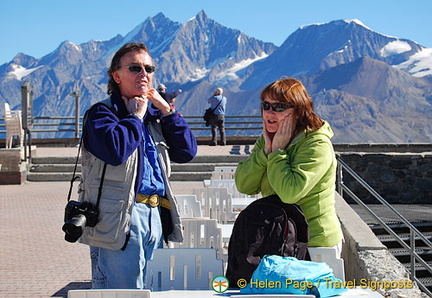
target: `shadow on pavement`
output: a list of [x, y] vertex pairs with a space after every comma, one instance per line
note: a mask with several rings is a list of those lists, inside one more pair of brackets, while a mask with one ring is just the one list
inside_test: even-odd
[[71, 282], [51, 296], [52, 297], [60, 297], [67, 298], [68, 292], [69, 290], [86, 289], [91, 289], [91, 282]]

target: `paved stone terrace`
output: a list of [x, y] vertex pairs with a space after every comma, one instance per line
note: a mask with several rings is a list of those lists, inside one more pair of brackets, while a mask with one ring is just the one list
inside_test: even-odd
[[[90, 288], [90, 261], [88, 247], [77, 243], [69, 243], [64, 240], [64, 234], [61, 228], [63, 224], [64, 208], [66, 204], [70, 182], [26, 182], [21, 185], [0, 185], [0, 297], [14, 298], [47, 297], [67, 297], [67, 291], [71, 289]], [[220, 146], [212, 147], [203, 145], [198, 148], [198, 155], [210, 155], [245, 154], [252, 148], [248, 146]], [[41, 147], [36, 149], [36, 155], [75, 155], [78, 148], [45, 148]], [[176, 194], [192, 194], [193, 188], [203, 186], [203, 182], [172, 182], [172, 186]], [[432, 205], [414, 206], [410, 205], [408, 218], [417, 219], [429, 217], [432, 211]], [[76, 186], [75, 184], [72, 199], [76, 199]]]
[[[0, 185], [0, 297], [10, 298], [59, 297], [67, 297], [67, 291], [71, 289], [86, 288], [90, 287], [90, 264], [89, 251], [86, 245], [66, 242], [62, 230], [64, 211], [67, 200], [70, 182], [26, 182], [21, 185]], [[240, 154], [245, 154], [246, 149], [242, 146], [199, 146], [198, 155], [226, 155], [231, 153]], [[77, 153], [77, 148], [45, 148], [41, 147], [36, 149], [36, 155], [73, 155]], [[193, 188], [203, 186], [203, 182], [172, 182], [172, 186], [176, 194], [192, 194]], [[75, 183], [73, 193], [75, 200], [77, 183]]]

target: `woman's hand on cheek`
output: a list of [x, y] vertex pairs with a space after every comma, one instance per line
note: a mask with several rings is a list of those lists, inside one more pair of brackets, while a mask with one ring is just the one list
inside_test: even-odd
[[285, 149], [287, 145], [288, 145], [291, 139], [293, 133], [292, 124], [292, 117], [288, 116], [281, 120], [277, 131], [273, 139], [272, 146], [272, 151], [281, 150]]
[[266, 128], [266, 123], [267, 122], [263, 121], [263, 135], [265, 143], [264, 150], [265, 155], [268, 155], [272, 150], [272, 142], [271, 137], [269, 133]]

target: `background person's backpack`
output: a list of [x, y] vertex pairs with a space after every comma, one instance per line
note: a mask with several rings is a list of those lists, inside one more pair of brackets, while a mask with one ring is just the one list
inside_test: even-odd
[[230, 288], [238, 288], [237, 283], [239, 279], [245, 279], [248, 284], [251, 277], [261, 260], [266, 255], [274, 255], [295, 257], [301, 260], [310, 259], [307, 248], [309, 237], [309, 232], [308, 225], [300, 206], [296, 204], [284, 204], [276, 194], [271, 196], [259, 199], [253, 202], [240, 213], [235, 221], [228, 248], [228, 263], [226, 275], [229, 281]]

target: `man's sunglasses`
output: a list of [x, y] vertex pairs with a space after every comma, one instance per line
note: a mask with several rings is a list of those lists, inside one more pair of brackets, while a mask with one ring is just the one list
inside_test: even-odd
[[264, 111], [269, 111], [271, 107], [275, 112], [282, 112], [290, 108], [293, 108], [294, 106], [295, 105], [290, 105], [285, 103], [279, 102], [274, 103], [270, 103], [266, 101], [262, 101], [261, 104], [261, 106]]
[[156, 67], [155, 66], [147, 65], [143, 66], [139, 65], [128, 65], [124, 66], [119, 66], [122, 67], [127, 67], [130, 72], [139, 74], [143, 69], [144, 67], [145, 72], [149, 74], [154, 72]]

